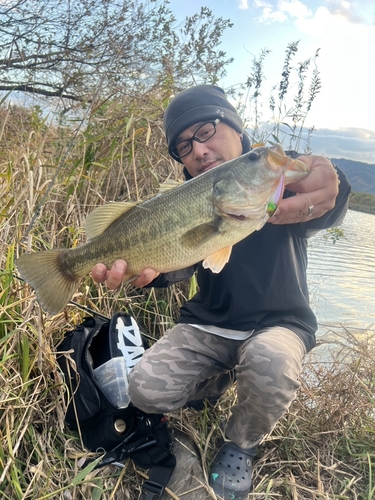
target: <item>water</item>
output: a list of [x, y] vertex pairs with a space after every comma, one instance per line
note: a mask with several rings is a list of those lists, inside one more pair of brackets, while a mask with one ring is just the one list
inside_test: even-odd
[[333, 244], [329, 234], [323, 231], [310, 240], [308, 253], [309, 257], [308, 276], [311, 304], [314, 311], [317, 316], [319, 325], [318, 337], [343, 325], [346, 329], [356, 332], [375, 332], [375, 215], [358, 212], [349, 210], [343, 223], [340, 228], [344, 230], [344, 236]]

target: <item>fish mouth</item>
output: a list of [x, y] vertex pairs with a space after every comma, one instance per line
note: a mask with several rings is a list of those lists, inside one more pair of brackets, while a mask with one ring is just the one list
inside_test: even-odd
[[286, 155], [281, 145], [275, 144], [277, 145], [272, 146], [268, 149], [267, 160], [273, 171], [277, 171], [281, 169], [279, 168], [286, 169], [294, 168], [293, 167], [295, 160], [289, 156]]
[[281, 169], [285, 170], [290, 164], [293, 164], [293, 160], [287, 156], [285, 154], [278, 146], [274, 146], [269, 149], [267, 161], [274, 172], [278, 171]]
[[256, 206], [238, 207], [239, 208], [231, 207], [225, 207], [224, 213], [228, 217], [239, 222], [244, 222], [248, 220], [252, 220], [260, 218], [264, 216], [265, 212], [265, 205], [261, 204], [260, 206]]
[[265, 215], [272, 216], [275, 212], [282, 198], [284, 190], [285, 184], [285, 177], [282, 173], [276, 187], [272, 192], [270, 196], [266, 203], [262, 203], [257, 206], [235, 207], [231, 207], [225, 206], [225, 212], [226, 216], [230, 218], [239, 222], [245, 222], [248, 220], [252, 220], [264, 217]]
[[227, 214], [228, 217], [237, 221], [242, 222], [246, 221], [249, 218], [243, 215], [239, 215], [228, 213]]
[[302, 179], [310, 171], [309, 167], [303, 162], [297, 159], [294, 159], [288, 156], [286, 156], [281, 146], [276, 145], [269, 148], [268, 157], [267, 159], [273, 171], [277, 171], [281, 169], [285, 171], [289, 171], [293, 175], [300, 174]]

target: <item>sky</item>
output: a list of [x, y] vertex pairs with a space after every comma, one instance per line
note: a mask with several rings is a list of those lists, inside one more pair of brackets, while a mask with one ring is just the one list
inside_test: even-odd
[[177, 19], [182, 21], [186, 16], [199, 12], [202, 5], [210, 8], [215, 16], [231, 20], [234, 26], [226, 31], [220, 48], [236, 60], [228, 67], [228, 74], [219, 84], [225, 88], [245, 81], [250, 72], [253, 60], [266, 48], [272, 52], [265, 58], [264, 71], [266, 82], [261, 98], [266, 106], [272, 87], [277, 86], [280, 81], [287, 45], [299, 41], [297, 53], [293, 60], [294, 64], [312, 58], [312, 69], [315, 52], [320, 49], [316, 62], [322, 84], [320, 92], [314, 101], [306, 118], [305, 127], [315, 127], [310, 142], [314, 153], [335, 157], [341, 157], [375, 164], [375, 0], [270, 0], [171, 0], [169, 5]]

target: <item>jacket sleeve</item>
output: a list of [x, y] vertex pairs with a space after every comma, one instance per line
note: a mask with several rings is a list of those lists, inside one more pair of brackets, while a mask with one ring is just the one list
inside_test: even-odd
[[178, 282], [189, 279], [193, 274], [197, 266], [198, 265], [191, 266], [187, 268], [167, 273], [161, 274], [150, 283], [147, 286], [147, 288], [152, 287], [160, 288], [164, 288], [172, 285]]

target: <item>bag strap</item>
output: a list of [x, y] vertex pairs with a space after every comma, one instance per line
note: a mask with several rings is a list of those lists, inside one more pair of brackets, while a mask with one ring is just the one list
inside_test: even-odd
[[141, 454], [148, 453], [152, 460], [158, 464], [152, 466], [149, 472], [149, 478], [143, 484], [139, 500], [159, 500], [162, 496], [176, 465], [176, 459], [172, 452], [167, 449], [161, 450], [158, 445], [157, 441], [152, 437], [147, 440], [144, 439], [134, 442], [126, 444], [122, 443], [112, 450], [106, 453], [102, 459], [96, 467], [98, 468], [112, 463], [116, 465], [121, 461], [128, 457], [132, 457], [137, 464], [137, 454]]
[[152, 462], [152, 467], [149, 472], [149, 479], [144, 481], [139, 500], [159, 500], [162, 496], [176, 465], [176, 459], [171, 450], [172, 444], [171, 436], [167, 426], [167, 419], [165, 416], [153, 429], [153, 435], [155, 439], [155, 445], [144, 452], [137, 453], [134, 457], [135, 463], [141, 466], [146, 464], [147, 460], [144, 455], [147, 454], [148, 461]]
[[[96, 468], [111, 464], [119, 465], [126, 457], [131, 457], [136, 465], [144, 469], [149, 469], [149, 479], [144, 481], [139, 500], [159, 500], [162, 496], [176, 465], [176, 459], [171, 450], [172, 442], [170, 434], [167, 425], [167, 418], [163, 417], [158, 424], [149, 427], [149, 434], [135, 441], [131, 441], [132, 437], [136, 435], [137, 429], [130, 433], [124, 441], [105, 454], [101, 461], [97, 464]], [[159, 417], [156, 415], [149, 415], [151, 420]], [[149, 426], [151, 421], [147, 419]]]
[[139, 500], [160, 500], [168, 483], [175, 467], [176, 461], [175, 457], [171, 454], [174, 460], [171, 460], [169, 465], [159, 466], [159, 465], [152, 468], [149, 473], [149, 479], [143, 482], [142, 491], [140, 495]]

